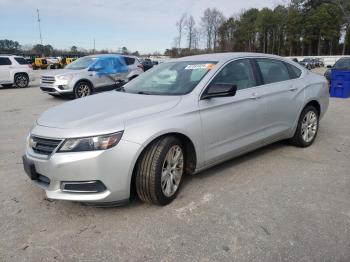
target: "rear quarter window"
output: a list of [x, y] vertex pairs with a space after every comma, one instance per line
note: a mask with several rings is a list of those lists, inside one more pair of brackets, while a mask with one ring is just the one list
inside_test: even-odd
[[12, 64], [10, 59], [6, 57], [0, 57], [0, 66], [3, 65], [11, 65]]
[[135, 58], [128, 57], [124, 57], [124, 58], [126, 65], [131, 65], [135, 63]]
[[291, 79], [295, 79], [300, 77], [302, 73], [302, 72], [303, 71], [298, 68], [288, 63], [285, 63], [288, 69], [290, 76]]
[[14, 58], [17, 63], [21, 65], [25, 65], [28, 64], [27, 60], [21, 57], [16, 57]]

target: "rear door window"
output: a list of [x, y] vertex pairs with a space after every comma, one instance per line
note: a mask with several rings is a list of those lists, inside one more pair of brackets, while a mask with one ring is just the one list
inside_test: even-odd
[[12, 64], [10, 59], [6, 57], [0, 57], [0, 66], [5, 65], [11, 65]]
[[22, 57], [16, 57], [14, 58], [17, 63], [21, 65], [25, 65], [28, 64], [27, 60]]
[[263, 58], [258, 58], [256, 60], [261, 72], [264, 83], [264, 84], [268, 84], [278, 82], [289, 80], [290, 80], [290, 78], [288, 70], [285, 64], [281, 61], [273, 59]]

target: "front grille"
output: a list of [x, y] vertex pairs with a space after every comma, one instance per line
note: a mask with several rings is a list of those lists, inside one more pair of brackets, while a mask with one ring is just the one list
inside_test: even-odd
[[54, 151], [61, 142], [63, 140], [53, 139], [40, 138], [38, 137], [32, 136], [31, 139], [30, 143], [32, 148], [34, 152], [38, 154], [49, 155]]
[[41, 83], [48, 84], [53, 84], [55, 81], [55, 77], [46, 76], [42, 76], [41, 81]]
[[57, 91], [53, 88], [44, 87], [40, 87], [41, 90], [47, 92], [54, 92]]

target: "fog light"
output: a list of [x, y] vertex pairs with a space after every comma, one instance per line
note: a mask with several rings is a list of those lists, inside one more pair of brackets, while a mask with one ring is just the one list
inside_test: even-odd
[[75, 193], [97, 193], [102, 192], [106, 190], [106, 186], [100, 181], [76, 181], [78, 182], [66, 181], [68, 182], [63, 182], [61, 183], [61, 187], [62, 191], [66, 192]]

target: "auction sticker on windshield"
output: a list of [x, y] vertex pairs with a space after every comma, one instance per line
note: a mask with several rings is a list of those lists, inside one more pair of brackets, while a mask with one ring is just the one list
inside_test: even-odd
[[183, 69], [188, 70], [204, 69], [211, 70], [214, 66], [214, 64], [210, 63], [206, 63], [208, 64], [198, 64], [188, 65]]

